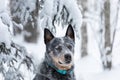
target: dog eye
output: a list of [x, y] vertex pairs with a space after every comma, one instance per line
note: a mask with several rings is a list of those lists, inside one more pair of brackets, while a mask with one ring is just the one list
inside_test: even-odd
[[62, 46], [56, 46], [55, 49], [59, 51], [63, 50], [62, 49]]
[[72, 46], [71, 45], [67, 45], [67, 48], [71, 50], [72, 48]]

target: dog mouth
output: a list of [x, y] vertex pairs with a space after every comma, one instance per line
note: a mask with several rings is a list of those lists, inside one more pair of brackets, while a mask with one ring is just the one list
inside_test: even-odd
[[64, 61], [58, 60], [58, 63], [62, 65], [62, 64], [66, 64], [66, 65], [71, 63], [71, 61]]
[[68, 60], [66, 61], [64, 57], [63, 58], [63, 54], [62, 56], [55, 57], [52, 53], [51, 56], [55, 66], [60, 70], [68, 70], [72, 68], [73, 64], [73, 58], [70, 59], [72, 60]]
[[63, 62], [59, 60], [58, 61], [54, 61], [55, 63], [55, 65], [58, 69], [63, 70], [67, 70], [71, 69], [72, 65], [73, 67], [73, 62], [69, 63], [69, 64], [65, 62]]

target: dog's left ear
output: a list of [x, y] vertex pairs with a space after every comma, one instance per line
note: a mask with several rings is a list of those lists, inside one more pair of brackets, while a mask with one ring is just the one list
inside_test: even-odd
[[52, 33], [46, 28], [44, 30], [44, 40], [45, 44], [49, 43], [54, 37]]
[[71, 25], [69, 25], [66, 32], [66, 37], [70, 37], [74, 42], [75, 40], [74, 31]]

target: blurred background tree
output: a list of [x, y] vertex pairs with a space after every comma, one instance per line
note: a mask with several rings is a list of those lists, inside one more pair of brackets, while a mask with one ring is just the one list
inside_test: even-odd
[[[22, 33], [24, 37], [24, 40], [27, 42], [35, 42], [36, 44], [40, 31], [39, 33], [38, 27], [38, 23], [39, 13], [40, 5], [39, 0], [10, 0], [10, 10], [13, 22], [14, 28], [14, 34], [16, 35], [18, 32], [19, 34]], [[20, 26], [19, 28], [20, 24], [23, 28], [23, 30], [21, 30]]]

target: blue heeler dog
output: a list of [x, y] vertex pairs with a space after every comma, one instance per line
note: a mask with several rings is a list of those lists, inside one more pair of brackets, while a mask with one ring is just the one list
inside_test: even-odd
[[75, 40], [74, 33], [73, 29], [71, 25], [69, 25], [66, 32], [66, 35], [63, 37], [57, 38], [59, 37], [54, 37], [52, 33], [47, 29], [44, 29], [44, 41], [46, 45], [46, 49], [45, 58], [40, 67], [40, 69], [38, 73], [36, 75], [34, 79], [35, 80], [75, 80], [74, 72], [73, 68], [74, 70], [73, 54], [74, 56], [74, 48]]

